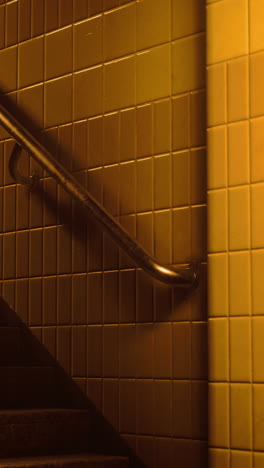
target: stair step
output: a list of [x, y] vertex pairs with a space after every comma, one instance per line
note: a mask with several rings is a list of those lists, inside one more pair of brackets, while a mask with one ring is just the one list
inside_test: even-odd
[[19, 408], [54, 407], [61, 406], [58, 402], [58, 395], [55, 371], [53, 367], [21, 367], [0, 367], [0, 408]]
[[127, 458], [122, 457], [108, 456], [92, 454], [81, 454], [79, 455], [71, 455], [35, 457], [16, 459], [0, 460], [0, 468], [36, 468], [41, 467], [46, 468], [50, 468], [54, 467], [59, 468], [98, 468], [102, 467], [113, 468], [125, 468], [129, 467]]
[[1, 458], [51, 455], [56, 454], [67, 454], [80, 453], [90, 451], [91, 447], [90, 428], [90, 414], [88, 410], [50, 409], [12, 410], [0, 410], [0, 450]]

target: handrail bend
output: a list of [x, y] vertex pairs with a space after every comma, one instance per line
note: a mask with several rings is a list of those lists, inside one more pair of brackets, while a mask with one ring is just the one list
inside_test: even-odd
[[176, 268], [164, 266], [146, 252], [135, 239], [126, 232], [123, 228], [87, 190], [73, 177], [71, 173], [62, 166], [4, 107], [0, 103], [0, 123], [16, 142], [10, 162], [11, 172], [17, 183], [27, 183], [32, 178], [19, 177], [16, 167], [17, 160], [20, 154], [20, 149], [18, 145], [27, 151], [58, 183], [74, 198], [83, 204], [87, 210], [96, 220], [101, 226], [130, 257], [137, 265], [154, 278], [169, 285], [192, 290], [196, 287], [198, 280], [197, 264], [194, 263], [187, 266]]

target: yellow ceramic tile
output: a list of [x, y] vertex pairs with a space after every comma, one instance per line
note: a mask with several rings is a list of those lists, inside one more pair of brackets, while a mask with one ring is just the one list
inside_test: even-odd
[[264, 447], [263, 432], [264, 434], [264, 420], [263, 416], [264, 412], [264, 384], [259, 384], [257, 385], [253, 385], [253, 432], [254, 436], [253, 441], [253, 449], [257, 451], [263, 451]]
[[210, 381], [228, 381], [229, 375], [229, 357], [228, 353], [229, 349], [228, 345], [229, 337], [228, 320], [225, 318], [214, 318], [209, 320], [208, 327], [208, 367], [209, 377]]
[[229, 256], [229, 307], [230, 315], [236, 316], [243, 315], [249, 315], [250, 313], [251, 302], [250, 291], [250, 257], [249, 252], [232, 252]]
[[141, 214], [137, 215], [136, 220], [136, 230], [137, 234], [136, 236], [139, 243], [151, 254], [153, 254], [154, 250], [153, 243], [154, 245], [153, 234], [153, 214], [151, 213], [144, 213], [146, 214]]
[[[45, 84], [45, 114], [44, 119], [45, 123], [45, 127], [50, 127], [68, 122], [70, 122], [72, 118], [72, 76], [67, 76], [50, 81]], [[56, 106], [54, 106], [54, 102], [56, 102]]]
[[4, 193], [3, 204], [3, 232], [14, 231], [15, 231], [16, 225], [16, 191], [15, 186], [7, 187], [9, 186], [5, 187], [3, 193]]
[[247, 0], [224, 0], [221, 2], [217, 2], [207, 7], [207, 29], [208, 39], [207, 60], [208, 64], [212, 64], [221, 61], [240, 56], [246, 54], [248, 51], [248, 15]]
[[15, 233], [8, 233], [3, 236], [3, 279], [8, 279], [15, 278], [16, 274], [16, 248], [15, 250], [16, 237]]
[[208, 295], [208, 312], [210, 317], [214, 317], [227, 316], [228, 314], [228, 261], [227, 254], [217, 254], [215, 255], [209, 255], [208, 260], [208, 287], [210, 292]]
[[57, 270], [57, 261], [56, 263], [57, 255], [57, 227], [51, 227], [43, 230], [43, 276], [55, 275]]
[[6, 28], [5, 32], [6, 40], [6, 45], [7, 47], [11, 45], [16, 44], [18, 39], [18, 2], [10, 2], [6, 4]]
[[29, 233], [26, 231], [22, 232], [17, 232], [16, 235], [16, 277], [19, 278], [28, 278], [29, 274]]
[[[192, 394], [192, 437], [195, 439], [207, 439], [207, 408], [208, 404], [207, 397], [207, 386], [208, 386], [207, 382], [192, 382], [192, 386], [191, 390]], [[201, 402], [198, 410], [197, 401]]]
[[135, 52], [136, 32], [136, 3], [130, 4], [109, 12], [104, 15], [104, 42], [105, 46], [104, 51], [104, 59], [109, 60]]
[[196, 149], [192, 150], [190, 154], [191, 182], [190, 181], [191, 187], [191, 204], [205, 204], [207, 195], [206, 194], [206, 176], [207, 156], [205, 148], [203, 149]]
[[[172, 360], [172, 374], [174, 378], [181, 379], [190, 379], [191, 373], [191, 352], [192, 348], [191, 343], [191, 333], [192, 331], [190, 322], [183, 322], [181, 323], [174, 323], [172, 327], [172, 353], [173, 351]], [[183, 359], [177, 359], [181, 355]]]
[[251, 385], [247, 384], [231, 384], [230, 388], [231, 406], [231, 425], [230, 440], [232, 448], [247, 449], [251, 449], [252, 443], [252, 433], [251, 429], [252, 423], [252, 394]]
[[101, 166], [103, 161], [103, 117], [96, 117], [88, 120], [88, 164], [89, 168]]
[[172, 252], [171, 248], [172, 244], [172, 227], [171, 210], [165, 210], [163, 211], [156, 211], [154, 214], [154, 254], [157, 259], [162, 262], [166, 264], [171, 263], [172, 259]]
[[167, 208], [171, 206], [171, 159], [170, 155], [163, 155], [165, 156], [155, 157], [154, 160], [154, 208], [156, 209]]
[[88, 185], [90, 193], [101, 203], [102, 203], [103, 197], [102, 180], [103, 176], [103, 169], [101, 168], [94, 168], [96, 169], [89, 170], [88, 173]]
[[169, 43], [164, 45], [158, 46], [144, 52], [137, 54], [136, 59], [136, 101], [138, 104], [166, 97], [170, 95], [171, 85], [171, 45]]
[[184, 3], [180, 0], [172, 0], [172, 39], [180, 38], [203, 31], [204, 31], [205, 27], [205, 8], [203, 0], [188, 0]]
[[243, 119], [248, 118], [249, 114], [249, 84], [248, 73], [249, 75], [248, 57], [243, 57], [232, 61], [228, 63], [227, 68], [227, 84], [228, 102], [227, 100], [228, 121], [234, 121]]
[[252, 331], [253, 353], [253, 382], [264, 382], [264, 377], [263, 360], [262, 360], [264, 349], [263, 337], [264, 329], [264, 317], [254, 317], [252, 321]]
[[227, 250], [228, 239], [227, 204], [227, 190], [218, 190], [216, 191], [212, 191], [208, 193], [208, 249], [210, 253], [215, 252], [219, 252]]
[[117, 7], [119, 4], [119, 0], [103, 0], [104, 10], [105, 10]]
[[17, 46], [12, 47], [5, 49], [0, 50], [0, 67], [1, 71], [0, 84], [1, 92], [9, 92], [16, 89], [17, 77]]
[[136, 176], [136, 169], [135, 162], [129, 162], [120, 165], [120, 214], [127, 214], [135, 211], [135, 198]]
[[262, 274], [264, 266], [264, 250], [257, 250], [252, 252], [252, 313], [255, 315], [264, 315], [264, 294], [262, 280]]
[[34, 37], [44, 33], [45, 32], [44, 15], [44, 0], [32, 0], [31, 3], [31, 21], [32, 37]]
[[191, 248], [192, 258], [196, 258], [199, 261], [207, 261], [207, 227], [206, 210], [206, 206], [197, 206], [195, 207], [191, 207]]
[[152, 210], [153, 206], [153, 162], [152, 158], [148, 158], [137, 161], [136, 174], [136, 207], [137, 211], [148, 211]]
[[[229, 462], [230, 460], [230, 451], [225, 449], [209, 448], [208, 453], [208, 457], [210, 465], [208, 465], [212, 468], [221, 468], [224, 466], [225, 468], [229, 468], [230, 466]], [[208, 3], [213, 0], [207, 0]]]
[[59, 10], [58, 12], [59, 6], [59, 1], [57, 0], [45, 0], [45, 32], [47, 32], [55, 30], [58, 28], [59, 18]]
[[208, 188], [212, 189], [224, 187], [227, 185], [227, 131], [226, 126], [219, 126], [214, 128], [208, 129], [207, 136], [208, 157], [207, 166], [207, 176]]
[[[208, 374], [208, 361], [207, 357], [208, 351], [208, 336], [207, 323], [199, 322], [192, 322], [192, 350], [191, 369], [191, 373], [192, 379], [203, 379], [207, 380]], [[201, 429], [204, 422], [206, 418], [200, 417], [196, 422]], [[202, 391], [203, 394], [207, 402], [207, 397], [206, 392]], [[194, 403], [196, 405], [195, 400]]]
[[237, 187], [229, 190], [228, 216], [229, 222], [228, 221], [229, 241], [229, 250], [241, 250], [249, 248], [250, 240], [250, 216], [249, 218], [250, 210], [250, 193], [248, 187]]
[[204, 33], [200, 35], [194, 36], [178, 40], [172, 44], [172, 93], [177, 94], [197, 89], [203, 88], [205, 84], [205, 40]]
[[228, 126], [228, 181], [229, 185], [237, 185], [244, 184], [249, 182], [249, 124], [247, 120], [243, 122], [236, 123]]
[[128, 109], [120, 112], [120, 160], [123, 161], [135, 158], [136, 146], [136, 109]]
[[73, 116], [74, 120], [78, 120], [92, 116], [98, 115], [102, 113], [103, 103], [102, 93], [103, 87], [103, 71], [102, 66], [99, 66], [74, 74], [73, 79]]
[[255, 453], [253, 454], [254, 460], [254, 467], [257, 468], [263, 468], [264, 464], [264, 454], [262, 453]]
[[190, 143], [191, 147], [205, 146], [206, 142], [206, 109], [205, 90], [200, 92], [195, 92], [191, 93], [190, 121]]
[[137, 2], [137, 50], [144, 49], [170, 40], [171, 24], [171, 4], [170, 0], [163, 0], [162, 4], [159, 0], [144, 0], [144, 2]]
[[252, 468], [252, 454], [251, 452], [243, 451], [238, 451], [232, 450], [231, 453], [231, 468]]
[[88, 11], [88, 5], [87, 0], [74, 0], [73, 5], [73, 15], [74, 21], [77, 21], [87, 17]]
[[3, 6], [0, 6], [0, 49], [4, 48], [5, 40], [5, 5], [1, 5]]
[[264, 6], [262, 0], [255, 0], [249, 2], [249, 7], [250, 29], [250, 52], [255, 52], [264, 49], [263, 21], [264, 19]]
[[18, 50], [18, 86], [21, 88], [36, 83], [43, 81], [44, 69], [44, 42], [43, 37], [39, 37], [30, 41], [27, 41], [19, 45]]
[[173, 256], [172, 263], [182, 263], [190, 261], [191, 257], [191, 220], [190, 211], [189, 207], [185, 208], [181, 208], [173, 210], [172, 215], [172, 240]]
[[103, 121], [103, 162], [105, 165], [117, 162], [119, 161], [119, 148], [120, 136], [119, 113], [112, 113], [104, 116]]
[[73, 124], [73, 170], [77, 170], [86, 169], [87, 167], [87, 121], [84, 121]]
[[153, 109], [151, 104], [146, 104], [148, 105], [138, 106], [136, 110], [136, 155], [139, 159], [139, 157], [148, 156], [153, 154]]
[[120, 178], [119, 173], [119, 165], [111, 165], [113, 166], [108, 166], [103, 169], [103, 199], [105, 208], [114, 216], [118, 214], [119, 210], [119, 182]]
[[[173, 382], [174, 397], [173, 402], [174, 416], [173, 427], [174, 425], [173, 435], [180, 438], [187, 438], [191, 436], [191, 410], [190, 406], [191, 402], [191, 382], [187, 380], [183, 380], [177, 381], [177, 380]], [[186, 324], [180, 324], [177, 331], [178, 325], [174, 326], [175, 338], [179, 332], [180, 331], [184, 332], [183, 327]], [[179, 343], [182, 348], [184, 351], [184, 343]], [[179, 414], [179, 418], [177, 418], [176, 414]], [[185, 372], [187, 370], [185, 367]]]
[[154, 154], [164, 153], [170, 151], [171, 147], [171, 124], [170, 126], [171, 118], [171, 103], [170, 99], [166, 99], [168, 100], [163, 100], [158, 102], [154, 104]]
[[238, 382], [249, 382], [251, 378], [251, 324], [249, 318], [231, 318], [230, 321], [230, 377], [231, 381]]
[[251, 134], [251, 161], [250, 159], [251, 165], [251, 182], [260, 182], [264, 180], [264, 168], [263, 155], [264, 133], [264, 118], [260, 118], [251, 120], [250, 124]]
[[[222, 384], [218, 383], [216, 384], [211, 383], [209, 386], [208, 404], [209, 424], [210, 429], [209, 434], [209, 445], [216, 447], [229, 447], [229, 384]], [[217, 463], [216, 466], [218, 468]]]
[[[137, 356], [137, 364], [138, 368], [137, 377], [153, 377], [153, 350], [152, 346], [153, 342], [153, 323], [147, 324], [137, 325], [137, 345], [138, 351]], [[136, 300], [136, 315], [137, 321], [148, 322], [153, 322], [153, 282], [148, 275], [138, 269], [136, 279], [136, 285], [138, 293]]]
[[45, 78], [48, 79], [54, 78], [72, 72], [72, 52], [73, 48], [72, 41], [72, 26], [68, 27], [64, 28], [46, 35], [45, 38]]
[[172, 99], [172, 150], [176, 151], [190, 146], [190, 95], [189, 94]]
[[73, 42], [74, 40], [73, 58], [74, 70], [78, 70], [86, 68], [97, 64], [101, 62], [103, 57], [103, 26], [102, 16], [97, 16], [99, 17], [89, 19], [82, 22], [78, 23], [73, 26]]
[[73, 19], [73, 1], [71, 0], [59, 0], [59, 26], [62, 26], [67, 25], [72, 23]]
[[262, 80], [264, 69], [264, 52], [261, 52], [250, 56], [250, 112], [250, 116], [259, 116], [264, 114], [264, 92], [262, 84], [263, 84]]
[[264, 247], [264, 215], [262, 207], [263, 203], [264, 191], [264, 184], [258, 184], [251, 187], [251, 244], [253, 248], [259, 248]]
[[[36, 126], [43, 129], [43, 100], [44, 102], [43, 95], [43, 85], [42, 84], [18, 91], [18, 104], [23, 110], [30, 119], [28, 126], [32, 127], [36, 125]], [[31, 121], [34, 124], [30, 125]]]
[[207, 123], [209, 127], [226, 123], [227, 119], [227, 80], [226, 63], [222, 63], [212, 66], [208, 67], [207, 76]]
[[89, 0], [88, 7], [89, 12], [89, 16], [92, 16], [102, 12], [103, 10], [103, 0]]
[[104, 67], [104, 109], [106, 112], [134, 105], [135, 101], [135, 57], [130, 57], [107, 63]]

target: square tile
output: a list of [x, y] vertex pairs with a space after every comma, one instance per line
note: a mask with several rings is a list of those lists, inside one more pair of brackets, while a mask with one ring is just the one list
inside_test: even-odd
[[251, 323], [249, 318], [230, 318], [230, 345], [229, 349], [230, 357], [230, 380], [234, 382], [250, 382], [251, 376], [251, 362], [252, 358], [251, 347]]
[[[136, 59], [136, 103], [138, 104], [151, 101], [169, 96], [171, 87], [171, 43], [166, 43], [168, 44], [161, 45], [137, 54]], [[155, 79], [152, 79], [154, 75]]]
[[207, 6], [208, 44], [207, 59], [209, 64], [222, 61], [247, 54], [248, 50], [248, 12], [246, 0], [224, 0], [224, 1], [211, 4]]
[[229, 311], [231, 316], [249, 315], [251, 308], [251, 299], [250, 288], [251, 284], [250, 275], [250, 252], [231, 252], [229, 255]]
[[218, 126], [213, 128], [209, 128], [207, 132], [208, 157], [207, 168], [207, 172], [208, 188], [211, 189], [226, 187], [227, 183], [227, 130], [226, 126]]
[[250, 238], [250, 193], [248, 187], [237, 187], [239, 188], [230, 189], [228, 194], [229, 198], [228, 214], [229, 246], [229, 250], [241, 250], [249, 248]]
[[103, 23], [102, 16], [99, 16], [95, 18], [90, 18], [77, 24], [73, 25], [73, 66], [75, 71], [87, 68], [93, 66], [102, 62], [103, 56]]
[[[237, 123], [228, 126], [228, 181], [229, 185], [237, 185], [249, 183], [249, 123], [246, 121]], [[252, 150], [251, 152], [251, 159], [252, 157]]]
[[251, 385], [247, 384], [231, 384], [230, 392], [231, 402], [231, 448], [247, 449], [251, 450], [252, 446], [252, 396]]
[[248, 56], [233, 60], [227, 64], [227, 94], [228, 98], [227, 103], [228, 121], [236, 121], [248, 118], [249, 114], [249, 69]]
[[221, 382], [229, 380], [229, 331], [228, 320], [225, 318], [210, 318], [208, 325], [208, 363], [209, 379], [212, 381], [217, 381]]
[[172, 92], [174, 95], [202, 88], [205, 86], [205, 39], [204, 34], [192, 36], [176, 41], [172, 43]]

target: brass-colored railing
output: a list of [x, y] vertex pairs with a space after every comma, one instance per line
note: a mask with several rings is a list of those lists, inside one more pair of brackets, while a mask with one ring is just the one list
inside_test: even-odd
[[1, 104], [0, 107], [0, 123], [4, 128], [14, 139], [16, 143], [10, 158], [9, 167], [12, 175], [16, 182], [29, 185], [33, 185], [37, 183], [37, 177], [33, 176], [28, 178], [19, 174], [17, 167], [17, 163], [22, 149], [26, 150], [73, 198], [79, 201], [99, 224], [130, 257], [135, 262], [136, 266], [142, 269], [156, 279], [169, 285], [192, 290], [198, 284], [197, 271], [197, 264], [195, 263], [175, 268], [164, 265], [160, 263], [146, 252], [135, 239], [126, 232], [123, 228], [87, 190], [75, 179], [73, 175], [62, 166], [24, 127], [21, 123], [16, 120]]

